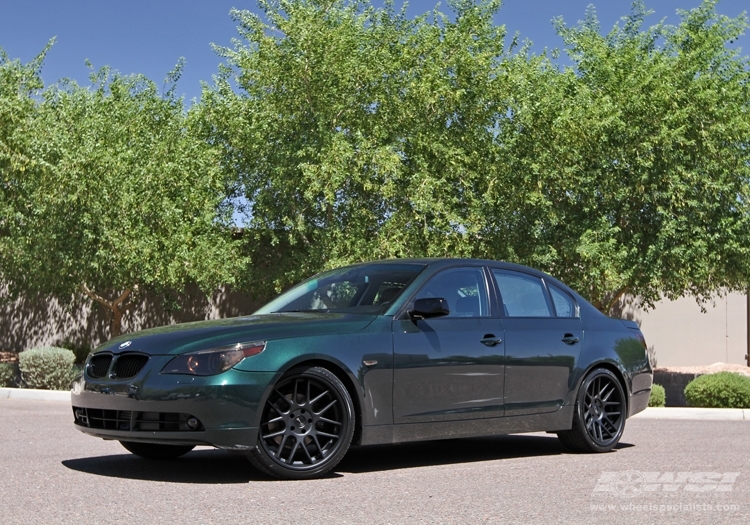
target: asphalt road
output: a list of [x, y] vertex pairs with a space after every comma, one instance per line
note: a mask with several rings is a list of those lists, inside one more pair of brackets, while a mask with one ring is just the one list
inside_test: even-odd
[[609, 454], [585, 455], [565, 453], [554, 435], [533, 434], [352, 449], [333, 475], [321, 480], [290, 482], [268, 480], [252, 469], [244, 457], [202, 447], [173, 462], [152, 462], [132, 456], [118, 444], [86, 436], [74, 429], [71, 409], [66, 403], [5, 399], [0, 401], [0, 524], [45, 523], [103, 524], [108, 523], [146, 524], [249, 523], [257, 524], [432, 523], [619, 523], [750, 523], [750, 421], [629, 420], [620, 446]]

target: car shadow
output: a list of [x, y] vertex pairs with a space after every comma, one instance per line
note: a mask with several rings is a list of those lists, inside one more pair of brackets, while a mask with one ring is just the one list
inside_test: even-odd
[[[327, 478], [335, 478], [350, 473], [364, 473], [442, 465], [488, 461], [528, 457], [561, 455], [567, 453], [554, 435], [507, 435], [495, 437], [447, 440], [359, 447], [352, 447], [343, 460]], [[62, 464], [67, 468], [81, 472], [106, 477], [177, 483], [206, 484], [239, 484], [260, 481], [276, 481], [255, 470], [242, 454], [210, 449], [197, 449], [179, 459], [162, 461], [146, 460], [130, 454], [121, 454], [64, 460]], [[635, 445], [620, 442], [615, 450], [628, 448]]]
[[[352, 448], [336, 468], [338, 472], [362, 473], [387, 470], [499, 460], [528, 457], [561, 455], [570, 453], [564, 448], [555, 435], [505, 435], [482, 438], [471, 438], [361, 447]], [[620, 442], [614, 450], [628, 448], [635, 445]]]
[[105, 477], [177, 483], [206, 484], [237, 484], [255, 481], [265, 481], [269, 478], [253, 468], [244, 455], [231, 453], [215, 449], [197, 449], [180, 458], [169, 460], [152, 460], [144, 459], [129, 453], [63, 460], [61, 464], [72, 470]]

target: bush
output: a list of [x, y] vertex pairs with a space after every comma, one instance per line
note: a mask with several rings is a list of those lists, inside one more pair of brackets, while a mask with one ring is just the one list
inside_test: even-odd
[[66, 340], [58, 343], [59, 347], [70, 350], [74, 353], [75, 357], [75, 364], [81, 364], [85, 363], [87, 357], [92, 351], [91, 345], [83, 344], [77, 344], [71, 341]]
[[0, 363], [0, 387], [14, 387], [17, 385], [18, 377], [18, 366], [10, 363]]
[[56, 390], [66, 390], [70, 388], [70, 384], [77, 372], [73, 366], [75, 359], [74, 353], [66, 349], [55, 347], [39, 347], [24, 351], [19, 354], [19, 366], [21, 373], [21, 378], [24, 385], [29, 388]]
[[688, 384], [685, 389], [685, 396], [688, 406], [718, 408], [750, 408], [750, 377], [730, 372], [721, 372], [717, 373], [699, 376]]
[[666, 403], [666, 397], [665, 390], [663, 386], [657, 384], [653, 384], [648, 404], [649, 407], [664, 407]]

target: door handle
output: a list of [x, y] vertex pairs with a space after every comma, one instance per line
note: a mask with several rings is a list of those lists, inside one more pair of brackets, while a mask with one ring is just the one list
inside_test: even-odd
[[567, 335], [566, 333], [562, 339], [562, 342], [567, 343], [565, 344], [572, 345], [577, 343], [581, 340], [577, 337], [576, 337], [572, 334], [568, 333]]
[[502, 339], [498, 338], [493, 334], [485, 334], [485, 336], [479, 341], [483, 344], [490, 347], [502, 343]]

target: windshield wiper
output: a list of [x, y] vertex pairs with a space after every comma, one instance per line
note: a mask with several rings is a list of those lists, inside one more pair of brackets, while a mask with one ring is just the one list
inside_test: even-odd
[[327, 313], [331, 310], [327, 309], [293, 309], [291, 310], [281, 310], [275, 313]]

